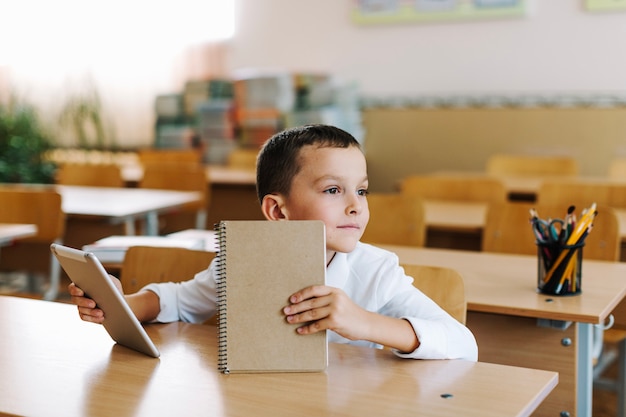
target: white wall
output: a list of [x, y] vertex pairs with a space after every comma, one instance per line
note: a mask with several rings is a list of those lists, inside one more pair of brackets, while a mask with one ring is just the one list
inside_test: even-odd
[[343, 79], [357, 82], [361, 92], [366, 95], [478, 94], [581, 93], [626, 92], [626, 12], [591, 13], [584, 10], [584, 0], [530, 0], [531, 13], [525, 18], [438, 23], [359, 26], [350, 20], [351, 0], [237, 0], [236, 34], [230, 48], [228, 66], [231, 70], [241, 68], [278, 68], [296, 71], [327, 71]]

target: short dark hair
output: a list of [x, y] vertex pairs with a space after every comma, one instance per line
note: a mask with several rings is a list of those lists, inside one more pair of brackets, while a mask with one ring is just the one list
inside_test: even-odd
[[292, 181], [301, 168], [299, 158], [300, 151], [304, 146], [311, 145], [322, 147], [348, 148], [353, 146], [361, 149], [359, 142], [349, 133], [339, 128], [328, 125], [317, 124], [313, 125], [306, 125], [287, 129], [276, 134], [266, 141], [258, 154], [256, 176], [257, 193], [260, 203], [267, 194], [278, 193], [288, 196], [290, 192]]

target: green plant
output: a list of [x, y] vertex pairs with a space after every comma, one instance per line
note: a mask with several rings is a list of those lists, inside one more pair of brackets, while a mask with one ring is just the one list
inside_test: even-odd
[[13, 100], [7, 105], [0, 105], [0, 182], [9, 183], [53, 183], [56, 167], [54, 163], [45, 160], [45, 153], [53, 148], [51, 138], [41, 122], [34, 107]]
[[83, 149], [95, 148], [102, 149], [114, 145], [114, 139], [111, 129], [106, 127], [106, 121], [103, 116], [103, 107], [98, 93], [96, 89], [92, 87], [83, 94], [75, 95], [68, 98], [61, 112], [59, 119], [60, 125], [72, 133], [79, 147]]

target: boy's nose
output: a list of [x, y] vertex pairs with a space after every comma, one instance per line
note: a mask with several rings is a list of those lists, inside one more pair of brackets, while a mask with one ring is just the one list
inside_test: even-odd
[[362, 203], [358, 196], [350, 196], [348, 197], [347, 208], [347, 212], [350, 213], [359, 213], [362, 209]]

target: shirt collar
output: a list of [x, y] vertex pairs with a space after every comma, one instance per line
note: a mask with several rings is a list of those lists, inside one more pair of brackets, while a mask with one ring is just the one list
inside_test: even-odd
[[326, 272], [326, 285], [338, 288], [344, 288], [345, 284], [348, 279], [350, 269], [348, 263], [347, 254], [345, 253], [337, 252], [328, 266]]

